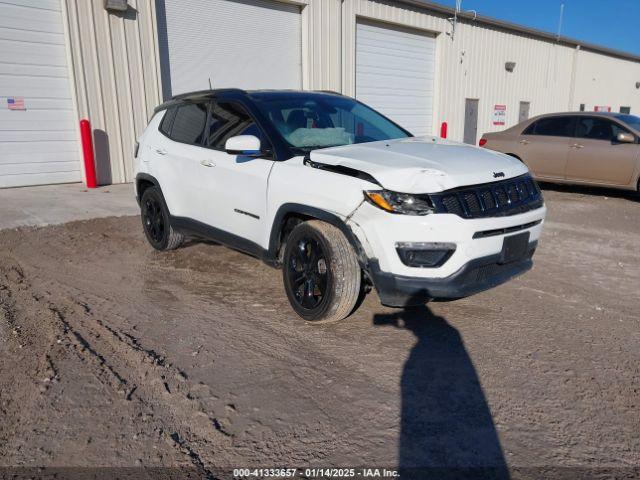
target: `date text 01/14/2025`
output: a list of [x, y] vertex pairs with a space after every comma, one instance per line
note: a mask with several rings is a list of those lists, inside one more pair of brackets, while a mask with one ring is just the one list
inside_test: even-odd
[[351, 468], [307, 468], [303, 469], [287, 468], [241, 468], [233, 470], [233, 479], [256, 478], [308, 478], [319, 479], [342, 478], [390, 478], [399, 477], [399, 473], [395, 470], [383, 468], [363, 468], [359, 469]]

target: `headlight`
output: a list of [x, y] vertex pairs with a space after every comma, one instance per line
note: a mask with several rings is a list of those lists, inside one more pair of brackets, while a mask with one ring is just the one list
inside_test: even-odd
[[430, 200], [425, 196], [418, 196], [410, 194], [393, 192], [386, 190], [378, 190], [374, 191], [364, 191], [365, 198], [371, 203], [379, 208], [392, 213], [411, 215], [426, 215], [434, 213], [434, 207]]

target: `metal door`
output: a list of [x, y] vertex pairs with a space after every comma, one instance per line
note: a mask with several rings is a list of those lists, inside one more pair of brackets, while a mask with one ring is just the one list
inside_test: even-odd
[[518, 123], [520, 123], [528, 119], [529, 117], [530, 102], [526, 102], [522, 101], [520, 103], [519, 112]]
[[463, 139], [464, 143], [475, 145], [477, 136], [478, 112], [479, 99], [466, 99], [465, 104], [465, 112], [464, 135]]

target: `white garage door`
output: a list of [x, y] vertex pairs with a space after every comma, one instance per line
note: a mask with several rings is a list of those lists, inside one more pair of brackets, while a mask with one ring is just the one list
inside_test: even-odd
[[249, 89], [267, 88], [284, 89], [301, 89], [301, 21], [300, 8], [294, 5], [267, 0], [164, 0], [164, 12], [158, 12], [161, 55], [168, 70], [170, 78], [163, 74], [163, 83], [170, 82], [170, 92], [164, 91], [173, 95], [190, 91], [208, 89], [210, 78], [214, 89], [233, 87]]
[[0, 2], [0, 187], [7, 187], [80, 181], [81, 175], [76, 129], [76, 119], [71, 98], [71, 85], [69, 81], [60, 0], [12, 0]]
[[373, 107], [416, 135], [432, 134], [434, 69], [435, 59], [435, 37], [392, 27], [358, 22], [356, 42], [356, 95], [357, 99]]

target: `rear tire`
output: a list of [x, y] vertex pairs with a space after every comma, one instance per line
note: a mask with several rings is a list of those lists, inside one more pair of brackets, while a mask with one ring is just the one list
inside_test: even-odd
[[305, 320], [314, 323], [326, 323], [342, 320], [353, 312], [361, 292], [361, 271], [355, 251], [345, 236], [337, 227], [321, 221], [314, 220], [301, 223], [294, 228], [288, 237], [283, 256], [283, 280], [287, 296], [294, 311]]
[[143, 194], [140, 202], [141, 212], [141, 218], [144, 232], [147, 239], [151, 246], [157, 250], [163, 251], [177, 249], [184, 241], [184, 235], [172, 228], [170, 221], [169, 213], [160, 189], [154, 186], [146, 189]]

